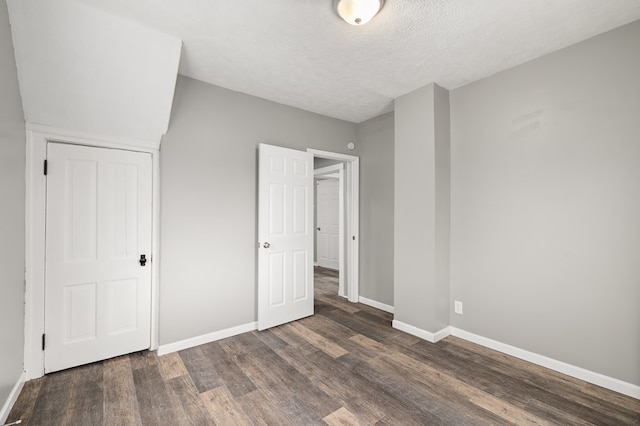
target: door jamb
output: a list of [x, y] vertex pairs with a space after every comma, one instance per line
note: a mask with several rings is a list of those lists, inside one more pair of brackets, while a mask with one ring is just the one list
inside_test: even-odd
[[345, 208], [346, 212], [345, 234], [347, 242], [346, 247], [346, 285], [348, 289], [348, 299], [350, 302], [357, 303], [359, 298], [359, 157], [350, 155], [318, 150], [308, 148], [306, 151], [312, 153], [314, 158], [322, 158], [342, 161], [344, 164], [344, 173], [346, 192], [346, 204]]
[[159, 155], [160, 141], [147, 141], [96, 135], [27, 123], [26, 152], [26, 183], [25, 206], [26, 212], [25, 235], [25, 320], [24, 367], [27, 381], [44, 376], [44, 352], [42, 348], [42, 338], [44, 328], [45, 254], [46, 192], [46, 181], [43, 171], [43, 164], [46, 157], [46, 149], [48, 141], [104, 148], [111, 148], [148, 153], [152, 155], [152, 244], [151, 265], [152, 269], [151, 284], [151, 322], [150, 351], [158, 348], [159, 232]]

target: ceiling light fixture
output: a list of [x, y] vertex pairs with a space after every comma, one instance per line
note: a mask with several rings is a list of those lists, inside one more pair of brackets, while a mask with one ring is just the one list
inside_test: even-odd
[[368, 22], [380, 11], [384, 4], [384, 0], [334, 0], [334, 7], [337, 13], [343, 20], [352, 25], [362, 25]]

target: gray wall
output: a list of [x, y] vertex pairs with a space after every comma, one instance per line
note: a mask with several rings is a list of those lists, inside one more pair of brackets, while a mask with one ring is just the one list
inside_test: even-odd
[[17, 73], [7, 10], [6, 2], [0, 0], [0, 203], [0, 393], [0, 407], [3, 406], [23, 370], [24, 322], [24, 287], [25, 195], [25, 127], [21, 100], [18, 86]]
[[394, 113], [388, 113], [357, 125], [357, 145], [360, 151], [360, 253], [361, 257], [360, 268], [360, 296], [393, 306], [393, 288], [394, 236], [393, 227], [394, 213], [393, 209], [394, 195]]
[[434, 247], [433, 224], [435, 220], [435, 213], [432, 207], [435, 196], [435, 186], [433, 138], [434, 124], [433, 84], [414, 91], [395, 100], [394, 158], [395, 160], [394, 181], [394, 298], [395, 311], [394, 319], [419, 328], [432, 331], [433, 325], [424, 313], [427, 304], [433, 299], [432, 288], [432, 276], [424, 271], [433, 269]]
[[451, 92], [452, 142], [452, 289], [452, 299], [464, 301], [464, 316], [451, 313], [453, 326], [640, 386], [640, 77], [640, 21], [623, 27]]
[[449, 170], [449, 103], [448, 92], [434, 83], [401, 96], [395, 100], [395, 134], [394, 143], [395, 155], [394, 248], [395, 252], [394, 271], [394, 299], [395, 303], [394, 320], [433, 333], [441, 330], [449, 325], [449, 217], [450, 213], [449, 196], [450, 183]]
[[181, 76], [178, 80], [169, 130], [161, 145], [161, 242], [160, 343], [165, 344], [256, 321], [256, 196], [257, 145], [261, 142], [304, 150], [311, 148], [359, 156], [359, 150], [349, 151], [345, 145], [356, 137], [356, 124], [326, 117], [224, 89]]
[[321, 158], [314, 158], [314, 169], [322, 168], [341, 163], [343, 161]]
[[434, 138], [435, 162], [434, 166], [435, 180], [435, 199], [433, 200], [435, 213], [434, 236], [435, 255], [434, 260], [434, 332], [450, 325], [450, 219], [451, 215], [450, 196], [451, 187], [450, 152], [450, 112], [449, 91], [437, 85], [434, 85]]

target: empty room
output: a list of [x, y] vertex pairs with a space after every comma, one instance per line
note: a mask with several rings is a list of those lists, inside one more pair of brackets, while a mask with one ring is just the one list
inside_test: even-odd
[[640, 3], [636, 0], [422, 0], [137, 0], [0, 0], [0, 425], [486, 425], [491, 424], [640, 425]]

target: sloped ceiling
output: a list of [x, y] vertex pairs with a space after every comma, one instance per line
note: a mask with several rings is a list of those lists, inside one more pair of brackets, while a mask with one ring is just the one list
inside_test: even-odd
[[331, 0], [77, 0], [98, 9], [149, 26], [182, 39], [185, 43], [179, 73], [216, 85], [353, 122], [360, 122], [391, 110], [396, 97], [433, 82], [452, 89], [630, 22], [640, 19], [640, 0], [387, 0], [381, 13], [365, 26], [353, 27], [340, 20], [333, 11]]
[[355, 27], [344, 23], [334, 12], [330, 0], [8, 0], [22, 95], [27, 121], [67, 128], [155, 140], [167, 129], [178, 63], [181, 74], [216, 85], [318, 113], [358, 123], [392, 110], [394, 98], [433, 82], [450, 90], [622, 25], [640, 19], [640, 0], [387, 0], [381, 12], [365, 26]]
[[180, 58], [181, 42], [178, 38], [130, 21], [122, 19], [76, 2], [65, 0], [8, 0], [24, 114], [27, 122], [89, 134], [157, 142], [167, 130]]

